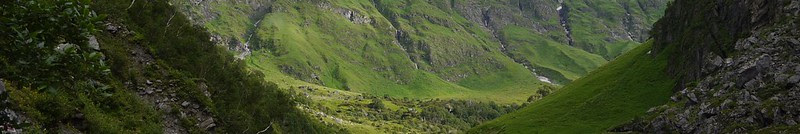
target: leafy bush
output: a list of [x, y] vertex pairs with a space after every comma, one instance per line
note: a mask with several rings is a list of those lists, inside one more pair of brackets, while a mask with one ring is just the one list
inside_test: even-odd
[[376, 97], [377, 98], [373, 98], [371, 103], [367, 105], [369, 106], [368, 107], [376, 110], [380, 110], [385, 108], [385, 106], [382, 101], [381, 99], [380, 101], [380, 99]]
[[[321, 128], [296, 109], [291, 99], [273, 84], [265, 82], [262, 74], [247, 70], [241, 61], [237, 61], [224, 49], [213, 45], [204, 29], [193, 25], [164, 1], [148, 1], [112, 0], [93, 1], [85, 0], [10, 0], [0, 2], [0, 37], [0, 76], [14, 87], [9, 90], [9, 99], [13, 101], [12, 109], [21, 111], [32, 119], [32, 128], [43, 128], [47, 131], [82, 131], [92, 133], [163, 133], [161, 116], [152, 105], [144, 104], [140, 98], [123, 86], [122, 82], [143, 77], [134, 73], [126, 73], [130, 66], [129, 47], [134, 43], [144, 45], [165, 68], [137, 70], [133, 71], [144, 74], [163, 74], [159, 71], [169, 72], [180, 79], [205, 81], [213, 95], [210, 101], [206, 101], [220, 126], [218, 130], [230, 133], [254, 133], [265, 128], [273, 128], [266, 132], [281, 130], [289, 132], [326, 132], [325, 128]], [[96, 33], [95, 26], [100, 19], [124, 25], [135, 35], [130, 38], [120, 38]], [[97, 39], [104, 42], [101, 52]], [[99, 17], [94, 12], [98, 13], [109, 17]], [[106, 65], [105, 60], [110, 61], [110, 66]], [[270, 121], [280, 125], [271, 125]], [[45, 89], [50, 92], [40, 92]]]
[[94, 30], [94, 24], [99, 18], [85, 4], [89, 2], [85, 0], [14, 0], [12, 1], [4, 1], [0, 8], [0, 25], [0, 33], [5, 33], [0, 36], [0, 54], [0, 66], [0, 77], [16, 82], [21, 86], [31, 86], [40, 90], [45, 89], [52, 91], [58, 88], [69, 88], [81, 81], [96, 81], [91, 78], [98, 78], [108, 75], [109, 69], [102, 60], [104, 55], [91, 47], [89, 38]]
[[122, 22], [128, 29], [136, 32], [136, 42], [148, 48], [156, 60], [172, 70], [176, 70], [180, 76], [203, 81], [208, 85], [212, 101], [210, 108], [217, 119], [220, 131], [231, 133], [255, 133], [266, 128], [272, 128], [268, 131], [305, 132], [324, 132], [328, 130], [305, 116], [302, 112], [294, 108], [295, 104], [291, 98], [274, 84], [265, 81], [262, 73], [248, 70], [243, 62], [237, 60], [224, 48], [216, 46], [214, 42], [209, 41], [210, 37], [206, 30], [199, 26], [194, 25], [183, 15], [165, 1], [104, 0], [94, 2], [94, 8], [98, 13], [110, 16], [109, 20]]

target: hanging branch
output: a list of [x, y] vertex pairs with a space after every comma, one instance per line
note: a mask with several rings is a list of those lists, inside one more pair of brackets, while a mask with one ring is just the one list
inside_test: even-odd
[[267, 131], [273, 124], [273, 122], [270, 122], [270, 125], [266, 128], [256, 133], [256, 134], [260, 134]]
[[130, 9], [134, 4], [136, 0], [132, 0], [132, 1], [128, 8], [126, 8], [126, 10]]

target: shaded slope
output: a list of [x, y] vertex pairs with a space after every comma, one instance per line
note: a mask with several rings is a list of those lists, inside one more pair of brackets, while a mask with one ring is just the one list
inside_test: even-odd
[[[44, 33], [27, 36], [0, 36], [1, 51], [0, 56], [0, 106], [0, 123], [4, 124], [0, 133], [255, 133], [259, 132], [276, 133], [336, 133], [334, 126], [326, 126], [312, 119], [297, 109], [292, 97], [273, 83], [263, 81], [264, 74], [249, 70], [244, 62], [235, 60], [226, 49], [213, 45], [205, 29], [192, 25], [189, 20], [165, 1], [105, 0], [99, 1], [71, 0], [33, 0], [29, 1], [0, 1], [0, 23], [7, 27], [0, 28], [0, 33], [28, 34], [15, 29], [24, 29]], [[29, 117], [20, 124], [24, 131], [9, 128], [8, 111]], [[41, 66], [13, 60], [17, 57], [48, 57], [48, 60], [27, 60], [48, 62]], [[40, 47], [38, 50], [24, 47]], [[40, 82], [41, 79], [54, 81]], [[33, 75], [18, 72], [28, 72]]]
[[644, 114], [650, 107], [666, 103], [675, 83], [664, 73], [667, 55], [652, 56], [648, 54], [651, 47], [650, 42], [635, 49], [593, 72], [587, 76], [567, 85], [559, 91], [518, 111], [503, 116], [493, 121], [481, 125], [472, 129], [469, 133], [597, 133], [626, 122], [635, 117]]
[[664, 48], [679, 48], [679, 51], [666, 51], [660, 53], [671, 53], [675, 56], [669, 60], [668, 71], [678, 82], [670, 103], [653, 109], [645, 116], [626, 125], [621, 126], [613, 131], [633, 131], [639, 133], [800, 133], [800, 98], [800, 41], [797, 40], [800, 35], [800, 0], [763, 0], [705, 1], [675, 0], [667, 10], [666, 16], [654, 25], [654, 53]]

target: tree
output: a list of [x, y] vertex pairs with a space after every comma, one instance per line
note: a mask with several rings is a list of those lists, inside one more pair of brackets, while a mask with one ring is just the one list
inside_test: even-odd
[[371, 103], [367, 105], [369, 106], [367, 107], [377, 110], [384, 109], [385, 107], [385, 106], [382, 101], [378, 98], [373, 98]]

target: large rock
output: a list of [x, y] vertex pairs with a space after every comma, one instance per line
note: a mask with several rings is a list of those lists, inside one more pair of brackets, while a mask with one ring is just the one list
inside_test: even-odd
[[793, 84], [798, 84], [796, 83], [800, 82], [800, 75], [795, 75], [793, 76], [788, 79], [788, 83]]
[[89, 39], [88, 46], [94, 50], [100, 50], [100, 45], [96, 37], [94, 36], [90, 36]]

